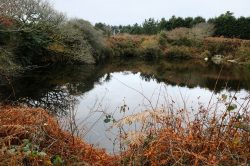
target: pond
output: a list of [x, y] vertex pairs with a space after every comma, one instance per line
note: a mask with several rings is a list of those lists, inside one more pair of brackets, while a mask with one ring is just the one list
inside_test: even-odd
[[77, 126], [82, 129], [81, 136], [90, 143], [105, 149], [110, 152], [117, 151], [119, 144], [116, 139], [117, 129], [110, 129], [111, 125], [110, 120], [108, 115], [112, 115], [113, 120], [119, 119], [125, 116], [149, 110], [160, 108], [167, 108], [171, 105], [173, 110], [187, 109], [192, 115], [201, 105], [206, 106], [209, 104], [216, 103], [218, 98], [222, 95], [232, 96], [236, 94], [239, 106], [245, 97], [249, 96], [250, 82], [250, 69], [241, 66], [231, 65], [216, 65], [200, 61], [157, 61], [151, 62], [139, 60], [122, 60], [118, 59], [98, 65], [74, 65], [60, 66], [56, 65], [37, 69], [21, 74], [17, 77], [6, 79], [2, 78], [0, 84], [0, 98], [2, 102], [9, 103], [22, 103], [29, 106], [46, 108], [54, 115], [65, 121], [68, 114], [73, 112]]

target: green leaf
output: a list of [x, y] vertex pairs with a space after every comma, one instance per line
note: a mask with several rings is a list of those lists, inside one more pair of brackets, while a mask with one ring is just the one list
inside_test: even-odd
[[229, 105], [227, 109], [229, 111], [235, 110], [237, 107], [237, 105], [235, 104], [231, 104], [233, 105]]
[[227, 95], [223, 94], [222, 95], [222, 99], [225, 101], [227, 99]]
[[62, 165], [63, 163], [63, 162], [62, 158], [58, 155], [54, 156], [53, 156], [51, 160], [52, 160], [53, 165]]
[[112, 120], [108, 118], [107, 118], [105, 120], [104, 118], [104, 123], [108, 123]]
[[38, 155], [42, 157], [45, 157], [47, 154], [44, 152], [38, 152]]
[[30, 151], [30, 148], [26, 146], [22, 148], [23, 153], [24, 152], [26, 152]]
[[28, 139], [24, 139], [21, 141], [25, 144], [28, 144], [29, 142], [29, 140]]

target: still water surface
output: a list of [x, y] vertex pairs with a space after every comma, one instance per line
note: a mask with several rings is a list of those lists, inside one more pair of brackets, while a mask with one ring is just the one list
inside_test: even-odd
[[[95, 66], [90, 65], [72, 66], [52, 66], [31, 71], [11, 79], [11, 85], [2, 77], [0, 84], [0, 98], [2, 102], [7, 102], [22, 103], [29, 106], [42, 107], [51, 111], [54, 115], [62, 118], [67, 116], [68, 112], [73, 109], [76, 113], [77, 124], [84, 129], [83, 134], [84, 138], [90, 143], [106, 149], [110, 152], [117, 148], [112, 144], [118, 144], [115, 140], [117, 134], [115, 130], [110, 130], [110, 123], [104, 123], [106, 114], [111, 114], [118, 119], [125, 115], [129, 115], [151, 109], [158, 108], [168, 108], [169, 104], [174, 103], [173, 107], [177, 110], [184, 108], [191, 113], [195, 112], [200, 105], [206, 106], [213, 94], [212, 103], [215, 103], [219, 97], [223, 94], [230, 96], [236, 94], [240, 105], [241, 99], [249, 95], [250, 83], [250, 70], [244, 67], [227, 65], [222, 66], [202, 62], [186, 61], [168, 62], [164, 61], [158, 62], [148, 62], [136, 60], [129, 61], [123, 60], [118, 60], [101, 65]], [[120, 111], [125, 106], [125, 113]]]

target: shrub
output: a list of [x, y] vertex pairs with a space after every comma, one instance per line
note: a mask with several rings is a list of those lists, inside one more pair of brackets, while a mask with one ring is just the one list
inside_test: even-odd
[[127, 57], [131, 57], [138, 56], [139, 55], [139, 51], [140, 43], [141, 43], [143, 39], [140, 37], [128, 35], [120, 35], [118, 36], [112, 37], [107, 40], [108, 44], [111, 49], [111, 55], [114, 56]]
[[62, 36], [62, 40], [64, 44], [65, 52], [68, 58], [74, 60], [72, 61], [76, 61], [88, 63], [94, 63], [95, 61], [100, 55], [105, 46], [104, 44], [104, 40], [101, 32], [96, 30], [90, 23], [84, 20], [78, 19], [75, 19], [68, 21], [60, 26], [60, 33]]
[[18, 72], [21, 68], [15, 61], [15, 59], [12, 52], [2, 48], [2, 50], [0, 47], [0, 74], [7, 75], [12, 75], [17, 73], [15, 72]]
[[164, 47], [166, 45], [167, 41], [167, 39], [166, 32], [162, 31], [158, 34], [158, 41], [160, 45], [160, 46]]
[[189, 28], [176, 28], [170, 31], [167, 31], [166, 34], [168, 39], [173, 40], [179, 40], [183, 38], [188, 38], [189, 36]]
[[166, 32], [166, 35], [171, 44], [177, 45], [194, 46], [199, 46], [202, 40], [207, 37], [212, 36], [214, 32], [214, 28], [213, 24], [205, 23], [200, 23], [191, 28], [177, 28], [173, 30]]
[[190, 30], [190, 38], [196, 39], [197, 40], [201, 40], [207, 37], [209, 37], [213, 35], [215, 30], [214, 25], [210, 23], [201, 23], [197, 24], [193, 27]]
[[173, 46], [165, 50], [165, 54], [164, 52], [166, 58], [175, 59], [189, 59], [195, 57], [200, 52], [195, 48], [184, 46]]
[[236, 52], [236, 57], [235, 58], [240, 60], [242, 62], [250, 61], [250, 47], [241, 46], [241, 48], [240, 46]]
[[206, 38], [203, 42], [203, 48], [211, 52], [212, 55], [221, 54], [225, 56], [230, 55], [234, 55], [238, 48], [246, 44], [243, 40], [237, 39], [222, 38], [218, 38], [212, 37], [214, 38], [208, 37], [210, 38]]
[[150, 40], [146, 40], [142, 42], [140, 47], [141, 51], [141, 55], [146, 58], [148, 59], [149, 57], [149, 59], [153, 58], [157, 58], [163, 55], [163, 53], [161, 49], [157, 40], [153, 39], [148, 39]]

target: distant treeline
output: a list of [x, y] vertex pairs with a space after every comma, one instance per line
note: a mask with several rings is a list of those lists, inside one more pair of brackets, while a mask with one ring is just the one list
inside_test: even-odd
[[185, 18], [173, 16], [167, 21], [164, 17], [160, 20], [156, 20], [152, 18], [147, 19], [140, 25], [137, 23], [133, 25], [119, 26], [114, 26], [106, 25], [102, 23], [95, 23], [95, 27], [102, 29], [107, 35], [122, 33], [135, 34], [140, 35], [138, 34], [142, 34], [151, 35], [156, 34], [162, 31], [168, 31], [172, 30], [176, 28], [183, 27], [190, 28], [197, 24], [206, 22], [214, 24], [215, 30], [214, 36], [221, 36], [233, 38], [250, 39], [250, 17], [242, 17], [236, 18], [233, 13], [228, 11], [224, 14], [221, 14], [219, 17], [211, 18], [207, 20], [204, 18], [199, 16], [194, 18], [192, 17], [187, 17]]

